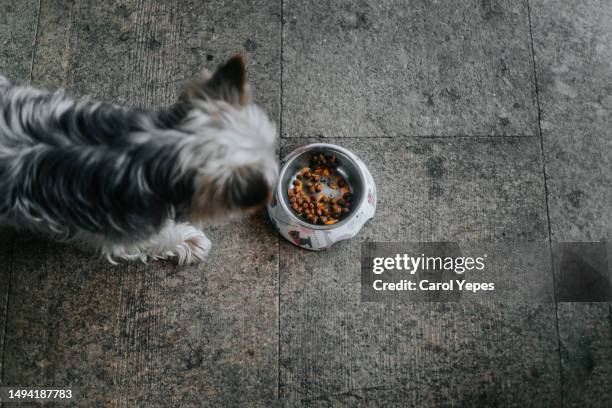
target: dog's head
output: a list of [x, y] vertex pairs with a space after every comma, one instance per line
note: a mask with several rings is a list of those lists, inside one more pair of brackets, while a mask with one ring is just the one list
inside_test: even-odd
[[276, 152], [277, 131], [274, 125], [261, 108], [251, 102], [245, 62], [243, 56], [235, 56], [222, 65], [212, 74], [205, 72], [191, 82], [180, 95], [178, 106], [184, 110], [184, 118], [180, 127], [193, 135], [196, 141], [192, 146], [186, 160], [198, 163], [198, 169], [195, 178], [195, 193], [192, 205], [192, 215], [196, 218], [207, 218], [234, 213], [249, 212], [263, 206], [270, 200], [275, 182], [278, 175], [278, 162]]

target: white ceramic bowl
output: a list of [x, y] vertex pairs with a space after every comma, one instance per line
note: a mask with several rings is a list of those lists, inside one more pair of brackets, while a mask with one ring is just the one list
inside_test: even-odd
[[[336, 145], [323, 143], [314, 143], [296, 149], [281, 161], [280, 173], [272, 201], [268, 206], [268, 213], [272, 221], [282, 236], [292, 243], [303, 248], [311, 250], [321, 250], [329, 247], [339, 241], [352, 238], [357, 234], [367, 221], [373, 217], [376, 209], [377, 195], [374, 180], [364, 163], [355, 155], [345, 148]], [[301, 169], [308, 166], [310, 155], [314, 152], [328, 154], [335, 154], [338, 159], [338, 170], [346, 179], [350, 187], [353, 198], [351, 209], [346, 217], [336, 224], [330, 225], [315, 225], [307, 222], [296, 216], [290, 207], [287, 191], [290, 187], [293, 178]]]

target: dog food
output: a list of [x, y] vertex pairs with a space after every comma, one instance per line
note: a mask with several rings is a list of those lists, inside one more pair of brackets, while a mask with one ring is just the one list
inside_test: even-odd
[[338, 171], [338, 158], [334, 155], [326, 155], [322, 153], [316, 153], [310, 156], [309, 166], [302, 169], [295, 177], [287, 193], [292, 210], [302, 219], [312, 224], [319, 225], [332, 225], [338, 222], [350, 212], [352, 196], [349, 184], [343, 176]]

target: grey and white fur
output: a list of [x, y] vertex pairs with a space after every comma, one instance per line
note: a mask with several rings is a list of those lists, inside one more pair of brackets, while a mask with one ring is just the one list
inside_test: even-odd
[[237, 55], [223, 65], [213, 74], [203, 73], [185, 88], [173, 106], [158, 110], [131, 108], [87, 100], [75, 101], [62, 91], [51, 92], [14, 84], [0, 75], [0, 223], [49, 235], [58, 239], [84, 242], [96, 248], [112, 262], [119, 260], [173, 259], [182, 264], [204, 260], [212, 245], [199, 227], [205, 221], [247, 212], [261, 207], [269, 200], [278, 171], [276, 155], [276, 129], [265, 113], [250, 101], [244, 59]]

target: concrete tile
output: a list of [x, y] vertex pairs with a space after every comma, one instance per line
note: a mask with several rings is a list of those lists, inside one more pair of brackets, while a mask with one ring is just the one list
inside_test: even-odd
[[340, 289], [336, 288], [297, 294], [281, 298], [281, 397], [287, 406], [357, 406], [361, 407], [414, 406], [424, 407], [443, 406], [558, 406], [560, 381], [553, 305], [504, 307], [496, 304], [473, 305], [433, 303], [408, 306], [404, 305], [359, 303], [359, 285]]
[[[38, 9], [36, 0], [18, 1], [7, 0], [0, 3], [0, 74], [14, 81], [24, 83], [29, 82], [37, 21]], [[3, 371], [2, 359], [4, 348], [4, 335], [7, 313], [7, 304], [11, 272], [11, 263], [13, 246], [14, 232], [6, 229], [0, 229], [0, 375]], [[0, 383], [4, 380], [0, 377]]]
[[610, 334], [612, 330], [612, 311], [609, 304], [593, 303], [561, 303], [558, 308], [559, 330], [563, 385], [563, 407], [572, 407], [588, 406], [599, 407], [606, 407], [612, 405], [612, 396], [610, 392], [610, 385], [612, 381], [612, 351]]
[[612, 139], [609, 134], [612, 123], [612, 29], [609, 23], [612, 18], [612, 5], [605, 3], [598, 5], [569, 1], [551, 3], [538, 1], [532, 5], [534, 42], [540, 99], [542, 127], [547, 170], [552, 234], [555, 240], [598, 241], [610, 236], [612, 229], [610, 221], [612, 217], [612, 192], [609, 187], [612, 183]]
[[[277, 298], [272, 287], [265, 293], [252, 289], [253, 284], [237, 283], [219, 292], [212, 282], [205, 265], [200, 268], [177, 268], [166, 263], [134, 264], [114, 266], [69, 247], [21, 235], [17, 244], [9, 305], [11, 315], [7, 325], [5, 364], [5, 383], [13, 385], [61, 385], [75, 387], [79, 394], [77, 406], [103, 406], [116, 405], [158, 407], [167, 406], [217, 406], [226, 404], [264, 406], [275, 400], [277, 387]], [[250, 268], [236, 260], [234, 268], [242, 273], [250, 273]]]
[[[287, 406], [539, 406], [558, 405], [560, 385], [558, 348], [554, 305], [549, 303], [537, 305], [471, 304], [415, 304], [409, 305], [360, 303], [359, 242], [363, 240], [380, 241], [525, 241], [546, 241], [547, 231], [545, 199], [538, 138], [453, 138], [447, 139], [403, 138], [374, 140], [340, 139], [330, 140], [352, 150], [366, 162], [377, 184], [380, 198], [377, 216], [355, 239], [321, 253], [313, 253], [282, 243], [280, 257], [281, 299], [281, 397]], [[312, 140], [284, 139], [283, 151]], [[541, 273], [551, 274], [550, 266], [544, 261]]]
[[32, 64], [32, 57], [35, 35], [38, 11], [38, 1], [34, 0], [4, 0], [0, 5], [0, 74], [12, 80], [16, 81], [27, 82], [29, 78]]
[[537, 114], [527, 7], [524, 1], [471, 0], [459, 2], [417, 1], [407, 3], [399, 0], [330, 2], [289, 0], [284, 2], [283, 57], [283, 108], [285, 137], [354, 137], [448, 135], [537, 135]]
[[[592, 241], [609, 240], [612, 230], [612, 192], [610, 188], [612, 181], [612, 140], [609, 135], [612, 124], [612, 16], [612, 6], [609, 2], [587, 3], [567, 0], [556, 2], [531, 1], [531, 9], [543, 138], [547, 173], [552, 238], [556, 241]], [[612, 377], [612, 318], [612, 307], [608, 304], [567, 304], [559, 304], [558, 310], [564, 384], [564, 402], [566, 406], [608, 406], [612, 404], [612, 395], [608, 392]]]
[[[278, 321], [278, 240], [263, 213], [251, 217], [204, 228], [213, 242], [213, 250], [207, 263], [189, 268], [178, 268], [168, 263], [131, 264], [115, 267], [72, 248], [21, 234], [9, 304], [11, 311], [7, 332], [6, 381], [11, 384], [60, 384], [76, 386], [83, 397], [77, 406], [217, 406], [221, 405], [270, 406], [277, 397]], [[64, 86], [78, 96], [89, 94], [95, 98], [134, 105], [157, 106], [172, 103], [181, 84], [204, 67], [212, 68], [235, 52], [246, 52], [249, 62], [253, 92], [275, 118], [279, 113], [280, 1], [267, 1], [229, 6], [222, 2], [186, 1], [171, 5], [162, 1], [129, 1], [98, 3], [44, 1], [41, 6], [40, 26], [33, 72], [33, 83], [51, 87]]]
[[567, 2], [555, 6], [537, 1], [533, 7], [534, 38], [542, 114], [542, 127], [548, 172], [553, 236], [558, 239], [598, 240], [610, 234], [610, 226], [608, 222], [611, 214], [609, 185], [612, 180], [609, 170], [611, 163], [609, 129], [612, 122], [612, 97], [611, 78], [612, 50], [606, 40], [612, 36], [608, 22], [612, 15], [612, 8], [603, 5], [599, 8]]
[[[7, 304], [10, 285], [10, 281], [12, 265], [13, 243], [15, 232], [5, 229], [0, 229], [0, 356], [3, 356], [4, 346], [4, 337], [7, 314]], [[3, 365], [2, 359], [0, 357], [0, 373], [2, 373]], [[0, 384], [3, 380], [0, 376]]]
[[110, 2], [85, 4], [54, 0], [42, 3], [37, 55], [33, 75], [33, 83], [52, 87], [63, 86], [78, 95], [86, 95], [123, 104], [147, 106], [157, 106], [172, 103], [181, 87], [203, 69], [212, 70], [226, 59], [237, 53], [245, 53], [248, 62], [250, 79], [255, 100], [262, 104], [273, 118], [278, 118], [280, 109], [280, 0], [266, 0], [228, 5], [221, 1], [202, 2], [194, 0], [187, 0], [174, 4], [162, 1], [114, 0]]

